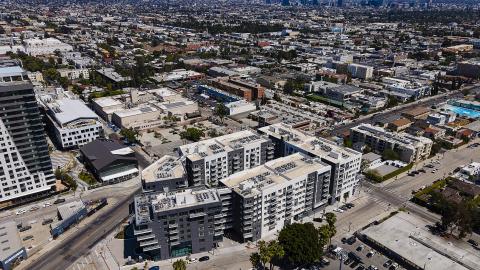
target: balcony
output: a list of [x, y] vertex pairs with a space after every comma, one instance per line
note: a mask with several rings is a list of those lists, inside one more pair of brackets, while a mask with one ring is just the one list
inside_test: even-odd
[[140, 230], [134, 230], [134, 236], [145, 234], [147, 234], [152, 233], [152, 229], [150, 228], [146, 229]]
[[154, 246], [150, 246], [143, 248], [143, 252], [146, 252], [154, 250], [160, 249], [160, 245], [152, 245]]
[[168, 224], [168, 228], [177, 228], [178, 226], [178, 224], [176, 223], [171, 223], [173, 224]]
[[137, 241], [144, 241], [150, 239], [154, 239], [155, 237], [155, 235], [153, 234], [148, 234], [150, 235], [146, 235], [137, 237]]
[[170, 230], [168, 233], [169, 235], [178, 234], [178, 229], [174, 229], [176, 230]]
[[152, 240], [150, 241], [140, 242], [139, 246], [142, 247], [154, 245], [158, 244], [158, 241], [156, 240]]
[[195, 218], [202, 217], [206, 215], [204, 212], [199, 212], [201, 213], [195, 213], [189, 214], [189, 218]]

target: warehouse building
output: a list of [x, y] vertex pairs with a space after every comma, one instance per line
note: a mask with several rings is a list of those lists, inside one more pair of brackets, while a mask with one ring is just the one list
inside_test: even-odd
[[0, 224], [0, 269], [7, 270], [12, 270], [16, 264], [27, 258], [27, 254], [26, 250], [23, 246], [20, 236], [18, 232], [16, 222], [12, 221], [10, 221]]

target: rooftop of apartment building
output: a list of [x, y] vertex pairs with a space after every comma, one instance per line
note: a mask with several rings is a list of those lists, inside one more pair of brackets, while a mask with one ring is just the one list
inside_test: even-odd
[[259, 129], [259, 131], [273, 137], [287, 141], [293, 145], [317, 156], [334, 162], [360, 157], [361, 153], [351, 149], [338, 145], [333, 142], [323, 138], [308, 135], [290, 126], [283, 123], [278, 123]]
[[330, 171], [330, 166], [317, 159], [312, 158], [300, 153], [297, 153], [289, 156], [276, 159], [268, 162], [263, 165], [244, 171], [232, 175], [220, 181], [225, 185], [245, 197], [257, 194], [270, 187], [287, 182], [320, 170], [325, 172]]
[[159, 110], [155, 107], [149, 104], [143, 104], [140, 106], [132, 108], [117, 111], [114, 113], [120, 117], [127, 117], [145, 114], [158, 111]]
[[390, 141], [398, 143], [406, 147], [412, 146], [416, 146], [419, 144], [432, 144], [433, 142], [429, 139], [425, 137], [415, 136], [411, 135], [407, 133], [399, 133], [386, 131], [384, 128], [374, 126], [370, 124], [361, 124], [351, 129], [359, 132], [369, 134], [387, 141]]
[[142, 171], [142, 179], [146, 182], [153, 182], [158, 181], [164, 179], [179, 178], [183, 176], [185, 171], [182, 163], [180, 159], [169, 155], [165, 155], [150, 165]]
[[260, 143], [269, 141], [267, 138], [261, 136], [255, 132], [251, 130], [245, 130], [237, 132], [218, 137], [205, 140], [186, 145], [180, 146], [180, 151], [182, 155], [186, 156], [191, 160], [199, 160], [205, 157], [232, 150], [241, 148], [247, 144], [254, 143]]
[[195, 206], [200, 206], [213, 203], [221, 203], [221, 199], [216, 189], [210, 189], [196, 190], [189, 189], [180, 192], [160, 193], [146, 193], [136, 196], [134, 200], [136, 224], [144, 224], [150, 222], [150, 208], [156, 213], [165, 211], [185, 208]]

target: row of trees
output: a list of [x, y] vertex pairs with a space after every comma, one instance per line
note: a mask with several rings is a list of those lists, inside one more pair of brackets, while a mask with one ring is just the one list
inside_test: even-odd
[[323, 255], [325, 246], [330, 243], [332, 238], [336, 233], [335, 222], [336, 224], [336, 216], [332, 213], [327, 213], [325, 216], [326, 223], [317, 229], [312, 223], [295, 223], [287, 225], [280, 231], [278, 240], [268, 241], [270, 242], [258, 241], [258, 252], [251, 253], [250, 260], [254, 268], [261, 266], [266, 269], [267, 263], [272, 270], [274, 265], [278, 265], [282, 264], [286, 265], [295, 266], [310, 264], [319, 261]]

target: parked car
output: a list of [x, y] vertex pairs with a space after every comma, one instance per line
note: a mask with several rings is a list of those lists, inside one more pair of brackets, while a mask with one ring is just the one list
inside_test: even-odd
[[389, 268], [393, 263], [393, 261], [392, 260], [388, 260], [382, 265], [386, 268]]
[[469, 239], [467, 242], [476, 247], [478, 247], [478, 243], [474, 240], [473, 239]]
[[359, 246], [356, 248], [356, 251], [362, 251], [363, 250], [365, 246], [363, 244]]
[[418, 172], [424, 173], [427, 171], [425, 169], [421, 169], [417, 171], [420, 171]]
[[349, 203], [345, 204], [349, 209], [354, 207], [356, 205], [353, 203]]
[[27, 241], [28, 240], [33, 239], [33, 236], [31, 235], [29, 235], [25, 237], [24, 236], [23, 241]]
[[200, 257], [199, 260], [200, 262], [207, 261], [209, 260], [209, 256], [202, 256], [204, 257]]
[[361, 265], [357, 267], [356, 270], [365, 270], [365, 266]]
[[37, 210], [41, 207], [37, 206], [32, 206], [29, 211], [33, 211], [32, 212]]
[[368, 268], [368, 270], [378, 270], [378, 268], [374, 265], [370, 265]]
[[328, 259], [324, 258], [322, 258], [321, 263], [323, 265], [329, 265], [330, 263], [330, 261]]
[[50, 219], [46, 219], [42, 221], [42, 225], [46, 225], [52, 223], [53, 221], [53, 219], [49, 218]]
[[21, 209], [17, 211], [16, 214], [16, 215], [20, 215], [27, 212], [25, 209]]
[[366, 256], [370, 258], [371, 257], [372, 257], [376, 254], [375, 251], [371, 250], [367, 253], [367, 255]]
[[349, 237], [346, 241], [346, 243], [348, 243], [350, 245], [354, 244], [356, 241], [356, 237], [354, 236]]
[[339, 209], [334, 209], [333, 211], [340, 213], [341, 213], [345, 212], [343, 210], [338, 208]]
[[391, 270], [395, 270], [399, 267], [398, 263], [394, 263], [388, 268]]
[[32, 228], [30, 225], [27, 225], [27, 226], [20, 228], [19, 231], [22, 232], [26, 231]]
[[56, 200], [55, 199], [54, 204], [64, 203], [65, 201], [65, 199], [64, 198], [60, 198]]
[[148, 269], [150, 270], [160, 270], [160, 267], [158, 266], [153, 266]]
[[347, 258], [344, 262], [344, 264], [348, 265], [354, 261], [350, 258]]
[[44, 208], [48, 207], [52, 205], [52, 203], [48, 202], [44, 203], [43, 206]]

